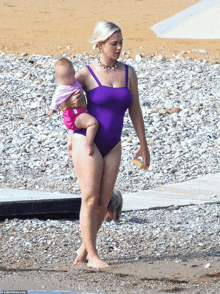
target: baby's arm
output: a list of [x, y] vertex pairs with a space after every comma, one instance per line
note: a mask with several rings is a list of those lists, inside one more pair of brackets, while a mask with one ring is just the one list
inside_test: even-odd
[[72, 89], [65, 89], [61, 86], [58, 86], [55, 92], [53, 97], [52, 98], [52, 102], [50, 106], [50, 110], [48, 111], [48, 115], [50, 115], [57, 112], [58, 109], [60, 105], [68, 99], [73, 93]]
[[52, 103], [51, 101], [50, 109], [48, 111], [48, 115], [53, 115], [51, 114], [56, 113], [58, 108], [60, 104], [59, 102], [60, 96], [60, 87], [58, 86], [52, 98]]

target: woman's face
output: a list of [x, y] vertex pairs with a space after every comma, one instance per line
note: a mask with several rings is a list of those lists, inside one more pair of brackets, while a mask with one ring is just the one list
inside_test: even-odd
[[101, 49], [103, 54], [107, 57], [111, 59], [117, 60], [119, 58], [122, 48], [123, 41], [122, 34], [121, 32], [117, 32], [113, 34], [108, 40], [101, 44], [100, 49]]

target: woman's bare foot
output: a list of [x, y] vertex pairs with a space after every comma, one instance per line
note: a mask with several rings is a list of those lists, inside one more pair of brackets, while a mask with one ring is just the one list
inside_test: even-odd
[[87, 254], [86, 249], [85, 251], [83, 247], [82, 249], [82, 246], [76, 251], [77, 255], [77, 256], [74, 262], [74, 266], [75, 265], [85, 264], [87, 261]]
[[87, 265], [92, 268], [99, 269], [105, 269], [110, 267], [108, 264], [99, 258], [94, 258], [93, 260], [89, 261]]

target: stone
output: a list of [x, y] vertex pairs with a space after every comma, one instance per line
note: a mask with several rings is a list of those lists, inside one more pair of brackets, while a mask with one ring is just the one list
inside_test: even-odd
[[167, 111], [169, 114], [178, 113], [181, 111], [182, 111], [182, 109], [178, 107], [173, 107], [168, 109], [167, 110]]
[[140, 61], [141, 63], [142, 58], [143, 57], [139, 54], [138, 53], [135, 57], [135, 61], [139, 63]]
[[199, 49], [198, 51], [199, 53], [208, 54], [208, 52], [204, 49]]
[[165, 62], [166, 61], [166, 57], [164, 55], [160, 55], [156, 57], [156, 60], [159, 62], [163, 62], [161, 61]]

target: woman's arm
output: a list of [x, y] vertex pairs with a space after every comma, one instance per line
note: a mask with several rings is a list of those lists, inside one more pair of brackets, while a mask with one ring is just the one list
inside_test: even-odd
[[129, 114], [131, 118], [134, 128], [137, 134], [140, 141], [140, 148], [138, 152], [135, 157], [136, 160], [140, 155], [144, 160], [144, 164], [143, 168], [145, 168], [149, 167], [150, 163], [150, 157], [147, 142], [146, 143], [145, 131], [144, 122], [140, 105], [139, 100], [138, 87], [138, 83], [136, 74], [133, 68], [129, 66], [129, 80], [130, 89], [132, 96], [132, 104], [129, 109]]

